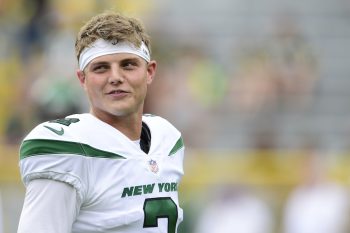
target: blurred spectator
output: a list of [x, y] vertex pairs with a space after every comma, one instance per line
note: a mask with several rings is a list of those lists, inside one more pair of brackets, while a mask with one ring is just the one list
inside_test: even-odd
[[274, 76], [271, 75], [273, 67], [272, 67], [269, 56], [265, 48], [253, 47], [248, 47], [241, 56], [239, 61], [238, 68], [231, 82], [230, 89], [232, 96], [230, 97], [232, 101], [231, 104], [238, 108], [238, 111], [249, 112], [261, 112], [262, 110], [269, 109], [275, 104], [278, 99], [278, 86]]
[[317, 63], [312, 50], [307, 41], [304, 37], [293, 17], [287, 14], [277, 18], [274, 30], [268, 37], [268, 42], [242, 46], [242, 52], [239, 58], [238, 67], [231, 82], [232, 104], [241, 111], [248, 112], [257, 112], [273, 110], [279, 110], [281, 106], [285, 109], [292, 108], [302, 108], [308, 105], [312, 99], [315, 82], [318, 76], [317, 71]]
[[199, 105], [205, 108], [212, 108], [220, 104], [223, 100], [226, 94], [227, 90], [227, 78], [224, 71], [224, 68], [215, 61], [202, 55], [201, 56], [193, 56], [192, 58], [194, 62], [190, 68], [189, 72], [187, 76], [187, 84], [190, 90], [192, 97]]
[[349, 215], [349, 192], [342, 186], [331, 181], [327, 177], [326, 160], [321, 154], [315, 153], [314, 148], [308, 148], [306, 152], [306, 157], [302, 169], [303, 182], [293, 190], [287, 200], [284, 212], [284, 233], [345, 233], [349, 232], [349, 223], [348, 219]]
[[21, 114], [20, 115], [18, 111], [13, 111], [11, 115], [6, 123], [5, 134], [5, 140], [6, 144], [11, 145], [18, 145], [23, 138], [24, 132], [25, 132], [24, 125]]
[[[36, 107], [36, 120], [41, 121], [45, 121], [64, 117], [67, 115], [73, 114], [75, 112], [82, 112], [82, 108], [84, 101], [82, 101], [79, 95], [81, 91], [68, 79], [72, 77], [48, 76], [38, 80], [32, 88], [32, 97], [34, 101], [34, 107]], [[40, 92], [40, 97], [34, 94]]]
[[222, 190], [221, 191], [216, 199], [206, 202], [205, 206], [196, 224], [195, 233], [272, 233], [274, 230], [274, 219], [271, 211], [268, 205], [262, 200], [251, 193], [245, 188], [237, 186]]
[[25, 63], [35, 54], [43, 52], [46, 38], [54, 28], [55, 22], [55, 18], [53, 12], [53, 10], [50, 6], [50, 0], [27, 0], [23, 2], [26, 9], [25, 13], [29, 13], [29, 18], [26, 25], [24, 27], [22, 33], [20, 42], [21, 48], [22, 61]]
[[271, 57], [271, 64], [274, 69], [272, 74], [278, 83], [279, 96], [282, 104], [288, 104], [288, 107], [302, 108], [309, 105], [312, 98], [315, 82], [318, 78], [318, 72], [317, 61], [313, 51], [296, 21], [296, 17], [289, 12], [282, 11], [276, 21], [277, 22], [272, 36], [268, 51]]
[[[55, 119], [78, 112], [82, 112], [85, 107], [87, 108], [87, 103], [83, 100], [82, 96], [84, 96], [80, 87], [76, 82], [75, 71], [77, 66], [77, 62], [75, 58], [74, 47], [72, 43], [76, 37], [69, 26], [62, 15], [56, 23], [56, 30], [50, 34], [50, 44], [46, 46], [43, 52], [44, 61], [43, 65], [45, 68], [31, 84], [30, 91], [30, 97], [36, 110], [37, 108], [36, 115], [38, 122]], [[42, 93], [39, 95], [36, 93]]]

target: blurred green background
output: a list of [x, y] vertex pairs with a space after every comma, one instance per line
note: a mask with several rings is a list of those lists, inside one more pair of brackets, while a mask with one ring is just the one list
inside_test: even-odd
[[180, 188], [180, 198], [186, 217], [178, 233], [204, 233], [208, 232], [227, 233], [343, 233], [350, 232], [347, 219], [350, 215], [349, 200], [350, 90], [350, 0], [218, 0], [214, 1], [180, 0], [0, 0], [0, 216], [0, 233], [16, 232], [24, 195], [24, 188], [19, 176], [18, 165], [18, 148], [23, 137], [38, 123], [75, 113], [88, 112], [87, 102], [75, 76], [77, 65], [74, 53], [75, 36], [80, 26], [94, 14], [109, 10], [121, 12], [141, 19], [151, 36], [153, 57], [158, 63], [158, 71], [146, 101], [145, 112], [165, 117], [182, 131], [186, 147], [185, 175]]

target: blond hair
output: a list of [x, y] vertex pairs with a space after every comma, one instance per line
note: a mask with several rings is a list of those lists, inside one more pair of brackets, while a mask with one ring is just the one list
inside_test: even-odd
[[75, 50], [77, 59], [79, 62], [79, 57], [82, 51], [93, 43], [100, 38], [109, 41], [126, 41], [131, 43], [138, 47], [140, 47], [142, 40], [150, 51], [150, 39], [149, 35], [145, 31], [145, 29], [140, 21], [134, 18], [124, 16], [118, 13], [106, 12], [95, 16], [89, 20], [86, 24], [82, 26], [77, 36], [75, 44]]

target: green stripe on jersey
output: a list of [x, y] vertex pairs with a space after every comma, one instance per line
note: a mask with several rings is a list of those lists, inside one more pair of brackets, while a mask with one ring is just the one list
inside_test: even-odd
[[183, 147], [184, 147], [184, 145], [182, 137], [180, 137], [170, 152], [169, 155], [170, 156], [174, 154]]
[[27, 157], [46, 154], [75, 154], [90, 157], [106, 158], [125, 159], [124, 157], [110, 152], [97, 149], [86, 144], [64, 141], [55, 140], [39, 139], [28, 140], [23, 142], [20, 149], [20, 159], [23, 159]]

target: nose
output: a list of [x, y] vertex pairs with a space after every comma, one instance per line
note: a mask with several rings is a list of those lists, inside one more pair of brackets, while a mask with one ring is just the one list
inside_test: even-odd
[[112, 65], [111, 67], [111, 71], [109, 77], [109, 83], [114, 84], [122, 83], [124, 81], [123, 72], [122, 74], [121, 69], [119, 69], [117, 65]]

